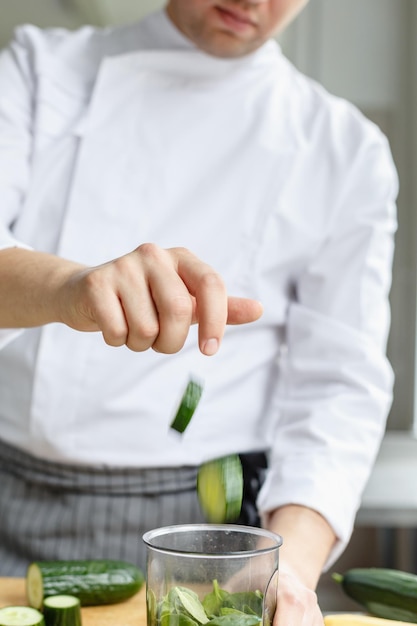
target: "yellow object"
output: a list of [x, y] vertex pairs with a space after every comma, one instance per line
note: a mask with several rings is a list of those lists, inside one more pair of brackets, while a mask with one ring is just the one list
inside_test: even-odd
[[232, 454], [227, 456], [212, 460], [202, 464], [198, 469], [197, 480], [197, 491], [200, 504], [208, 522], [213, 523], [218, 523], [233, 522], [239, 517], [241, 509], [243, 496], [243, 472], [240, 457], [236, 454]]
[[401, 621], [391, 620], [371, 616], [356, 614], [334, 614], [332, 615], [328, 615], [324, 617], [324, 622], [325, 626], [410, 626], [410, 623]]

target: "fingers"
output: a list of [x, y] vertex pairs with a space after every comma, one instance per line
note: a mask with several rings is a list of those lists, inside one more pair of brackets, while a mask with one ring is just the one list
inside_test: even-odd
[[104, 339], [107, 344], [114, 347], [119, 347], [127, 343], [128, 331], [128, 326], [124, 312], [117, 295], [112, 290], [103, 290], [102, 296], [98, 302], [94, 315], [98, 329], [101, 330]]
[[[151, 349], [168, 354], [180, 351], [186, 340], [191, 323], [199, 323], [199, 348], [204, 355], [216, 354], [222, 340], [226, 324], [241, 324], [255, 321], [262, 313], [262, 305], [251, 299], [228, 297], [224, 283], [219, 274], [186, 249], [176, 248], [165, 250], [153, 244], [144, 244], [131, 253], [98, 267], [83, 271], [80, 275], [72, 279], [70, 292], [72, 300], [70, 311], [63, 316], [67, 324], [79, 330], [101, 330], [106, 343], [113, 346], [125, 345], [136, 352]], [[63, 301], [68, 302], [68, 292]]]
[[324, 626], [323, 616], [319, 607], [316, 593], [312, 590], [304, 586], [299, 580], [285, 572], [280, 572], [278, 591], [277, 607], [273, 622], [273, 626], [285, 626], [290, 623], [296, 626]]
[[242, 324], [256, 321], [262, 314], [262, 307], [259, 302], [244, 298], [228, 297], [224, 283], [220, 276], [209, 266], [203, 263], [188, 251], [183, 249], [172, 250], [176, 255], [178, 266], [178, 272], [190, 292], [196, 299], [195, 321], [199, 323], [199, 346], [202, 353], [208, 355], [216, 354], [222, 340], [226, 324]]
[[254, 322], [262, 316], [263, 310], [262, 304], [255, 300], [230, 296], [228, 299], [228, 311], [227, 324], [232, 325], [239, 325]]
[[107, 278], [117, 297], [112, 301], [107, 288], [103, 290], [100, 304], [97, 309], [97, 322], [102, 330], [105, 341], [114, 346], [125, 344], [129, 349], [140, 352], [152, 348], [157, 351], [169, 354], [179, 351], [184, 345], [192, 320], [193, 305], [191, 296], [175, 270], [171, 259], [164, 250], [152, 245], [142, 246], [139, 254], [129, 254], [114, 261], [103, 268], [107, 273]]
[[153, 349], [159, 352], [170, 354], [179, 351], [183, 346], [187, 337], [192, 320], [195, 304], [186, 286], [177, 273], [170, 256], [165, 251], [152, 247], [145, 253], [149, 255], [147, 277], [148, 275], [149, 294], [156, 310], [158, 325], [158, 331], [155, 335], [152, 345]]
[[224, 333], [227, 317], [228, 302], [225, 286], [220, 276], [208, 265], [204, 263], [186, 249], [179, 248], [166, 251], [149, 244], [140, 248], [142, 254], [146, 255], [151, 296], [158, 312], [159, 324], [159, 333], [152, 347], [160, 352], [169, 353], [178, 351], [183, 345], [194, 317], [198, 319], [199, 331], [199, 346], [202, 354], [211, 355], [217, 351]]
[[[187, 272], [182, 274], [187, 286], [196, 299], [196, 315], [199, 327], [199, 348], [202, 353], [211, 356], [217, 352], [223, 337], [228, 314], [228, 300], [225, 286], [220, 276], [215, 273], [210, 267], [198, 267], [198, 272], [194, 272], [195, 267], [187, 267]], [[180, 269], [184, 272], [184, 266]]]

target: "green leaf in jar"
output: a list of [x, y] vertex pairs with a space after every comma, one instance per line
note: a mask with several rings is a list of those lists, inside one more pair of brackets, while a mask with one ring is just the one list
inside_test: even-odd
[[226, 615], [235, 614], [244, 615], [245, 613], [234, 608], [228, 607], [222, 607], [220, 611], [220, 615]]
[[202, 602], [204, 609], [206, 613], [209, 617], [213, 617], [220, 614], [220, 609], [224, 604], [230, 594], [225, 590], [220, 588], [218, 582], [215, 578], [213, 581], [213, 591], [209, 593], [204, 597]]
[[251, 591], [249, 592], [238, 592], [229, 594], [225, 600], [224, 605], [238, 610], [246, 614], [253, 614], [259, 617], [262, 617], [263, 603], [263, 594], [259, 591]]
[[261, 626], [261, 618], [255, 615], [248, 615], [238, 611], [225, 615], [217, 616], [208, 622], [208, 626]]
[[147, 589], [146, 596], [147, 620], [147, 624], [152, 625], [156, 623], [157, 615], [157, 602], [155, 594], [152, 589]]
[[148, 599], [148, 615], [156, 618], [149, 626], [262, 626], [262, 610], [263, 594], [260, 590], [230, 593], [220, 587], [217, 580], [213, 580], [213, 590], [200, 601], [199, 596], [191, 588], [180, 586], [171, 587], [167, 595], [159, 602], [155, 612], [155, 599], [151, 593]]
[[181, 607], [195, 620], [200, 624], [205, 624], [209, 621], [202, 604], [197, 594], [191, 590], [185, 587], [178, 587], [171, 589], [169, 596], [172, 603], [173, 600], [175, 604], [181, 611]]
[[197, 622], [187, 615], [182, 613], [164, 613], [161, 617], [159, 622], [160, 626], [198, 626]]

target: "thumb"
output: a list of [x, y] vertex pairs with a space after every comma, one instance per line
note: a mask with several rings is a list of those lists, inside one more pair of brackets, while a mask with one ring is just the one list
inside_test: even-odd
[[[229, 296], [228, 299], [228, 306], [227, 325], [239, 325], [254, 322], [262, 316], [263, 312], [263, 307], [260, 302], [253, 299]], [[195, 297], [191, 296], [193, 307], [192, 320], [192, 324], [198, 323], [198, 315]]]
[[227, 324], [232, 325], [238, 325], [253, 322], [259, 319], [263, 313], [263, 308], [260, 302], [252, 299], [229, 296], [228, 299], [228, 311]]

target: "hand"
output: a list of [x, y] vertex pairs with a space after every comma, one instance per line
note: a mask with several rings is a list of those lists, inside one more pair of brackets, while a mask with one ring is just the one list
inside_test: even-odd
[[82, 331], [101, 331], [106, 342], [112, 346], [127, 345], [131, 350], [142, 351], [152, 348], [161, 353], [175, 353], [183, 347], [191, 324], [199, 323], [199, 347], [202, 353], [210, 356], [216, 352], [221, 342], [226, 324], [241, 324], [254, 321], [262, 315], [262, 308], [259, 302], [244, 298], [228, 297], [221, 277], [210, 267], [184, 248], [163, 249], [153, 244], [143, 244], [132, 252], [103, 265], [92, 268], [77, 268], [62, 285], [60, 296], [60, 319], [69, 326]]
[[324, 566], [337, 540], [334, 530], [326, 519], [318, 511], [302, 505], [288, 504], [269, 512], [263, 516], [265, 526], [283, 537], [283, 543], [280, 548], [278, 593], [277, 608], [272, 626], [324, 626], [324, 621], [317, 602], [315, 590]]
[[279, 577], [277, 606], [273, 622], [273, 626], [324, 626], [323, 617], [318, 605], [316, 593], [303, 584], [292, 574], [280, 568]]

